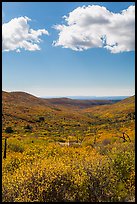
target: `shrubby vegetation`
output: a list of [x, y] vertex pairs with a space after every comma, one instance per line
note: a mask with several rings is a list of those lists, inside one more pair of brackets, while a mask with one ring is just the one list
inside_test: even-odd
[[[86, 202], [120, 201], [124, 201], [133, 197], [135, 189], [135, 182], [134, 178], [135, 172], [134, 149], [133, 143], [122, 143], [116, 142], [112, 144], [107, 144], [107, 151], [102, 154], [102, 150], [106, 145], [101, 144], [95, 148], [88, 145], [76, 147], [61, 146], [52, 142], [48, 142], [43, 139], [33, 139], [34, 143], [28, 138], [22, 142], [23, 151], [17, 151], [17, 147], [13, 145], [17, 139], [12, 139], [8, 139], [9, 146], [7, 159], [3, 163], [3, 185], [2, 190], [3, 202], [32, 202], [36, 201], [43, 202], [66, 202], [70, 201], [79, 202], [88, 201]], [[20, 145], [18, 142], [18, 148], [20, 149]]]
[[32, 130], [32, 126], [30, 126], [29, 124], [24, 127], [24, 128], [26, 132], [29, 131], [31, 132]]
[[13, 133], [13, 131], [12, 127], [6, 127], [5, 132], [8, 133]]
[[[3, 138], [7, 138], [7, 146], [6, 157], [2, 162], [2, 202], [84, 202], [121, 202], [130, 201], [135, 195], [135, 135], [134, 131], [135, 127], [135, 123], [134, 104], [129, 100], [127, 104], [115, 104], [108, 106], [98, 106], [83, 110], [68, 109], [59, 105], [59, 110], [53, 107], [52, 109], [41, 106], [34, 106], [27, 109], [17, 106], [16, 114], [12, 112], [13, 110], [12, 106], [5, 105], [5, 112], [3, 120]], [[2, 152], [4, 155], [4, 139], [2, 145]], [[14, 131], [9, 134], [8, 126]]]

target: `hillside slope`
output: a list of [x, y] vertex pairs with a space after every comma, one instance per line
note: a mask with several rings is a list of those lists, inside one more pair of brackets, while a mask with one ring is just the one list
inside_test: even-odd
[[38, 116], [45, 115], [57, 115], [61, 117], [66, 115], [67, 117], [72, 118], [79, 117], [79, 113], [78, 111], [74, 114], [73, 112], [80, 109], [90, 107], [97, 105], [102, 105], [108, 103], [108, 104], [113, 102], [111, 101], [107, 101], [103, 100], [99, 101], [85, 100], [74, 100], [66, 98], [52, 99], [47, 99], [39, 98], [30, 94], [23, 92], [7, 92], [3, 91], [2, 94], [2, 107], [3, 121], [3, 125], [5, 125], [4, 121], [16, 121], [16, 119], [21, 120], [32, 121], [30, 122], [37, 120]]
[[48, 113], [53, 112], [54, 112], [54, 106], [49, 104], [47, 101], [43, 100], [40, 99], [34, 96], [27, 93], [21, 92], [2, 92], [2, 120], [3, 128], [4, 128], [8, 125], [14, 126], [12, 125], [16, 124], [20, 125], [28, 122], [33, 123], [34, 120], [37, 119], [37, 115], [39, 116], [43, 114], [43, 111]]
[[134, 179], [135, 175], [135, 148], [135, 96], [123, 100], [114, 104], [100, 105], [93, 105], [89, 108], [81, 108], [81, 106], [86, 107], [85, 104], [73, 105], [76, 101], [65, 99], [42, 100], [26, 93], [9, 93], [3, 92], [2, 103], [3, 114], [2, 119], [3, 130], [2, 135], [2, 153], [3, 157], [2, 164], [2, 183], [3, 201], [8, 202], [62, 202], [86, 202], [126, 202], [134, 200], [134, 195], [135, 183]]
[[44, 99], [51, 104], [52, 104], [65, 107], [68, 108], [76, 108], [80, 109], [78, 108], [82, 109], [90, 107], [99, 105], [112, 104], [115, 102], [111, 100], [80, 100], [76, 99], [64, 98], [55, 98], [51, 99]]
[[124, 99], [123, 100], [111, 105], [98, 106], [90, 108], [88, 108], [84, 110], [83, 109], [83, 113], [91, 113], [97, 115], [101, 115], [103, 117], [112, 117], [121, 116], [127, 114], [131, 114], [135, 115], [135, 96], [131, 96], [131, 97]]
[[[134, 134], [135, 104], [135, 96], [128, 98], [116, 103], [112, 104], [103, 105], [101, 100], [101, 105], [93, 105], [93, 101], [86, 101], [75, 100], [70, 99], [66, 98], [56, 99], [41, 99], [26, 93], [16, 92], [11, 93], [3, 92], [2, 99], [2, 121], [3, 133], [7, 127], [11, 126], [16, 132], [24, 134], [25, 133], [24, 128], [27, 125], [31, 125], [33, 129], [33, 133], [37, 133], [37, 135], [45, 135], [51, 138], [52, 137], [56, 136], [56, 140], [59, 137], [63, 137], [74, 136], [78, 135], [81, 137], [85, 137], [92, 134], [94, 131], [98, 130], [103, 133], [104, 137], [108, 134], [108, 127], [110, 137], [112, 137], [112, 132], [116, 132], [116, 125], [120, 127], [124, 126], [125, 131], [129, 130], [129, 134], [132, 128], [132, 137]], [[44, 116], [44, 121], [40, 123], [39, 118]], [[89, 105], [88, 102], [91, 104], [89, 108], [82, 108]], [[78, 101], [78, 105], [75, 104]]]

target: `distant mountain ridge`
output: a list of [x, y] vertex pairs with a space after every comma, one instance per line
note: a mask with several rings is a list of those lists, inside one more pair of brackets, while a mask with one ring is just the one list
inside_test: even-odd
[[48, 99], [61, 98], [67, 98], [71, 99], [84, 100], [122, 100], [131, 96], [69, 96], [63, 97], [59, 96], [61, 97], [53, 96], [46, 96], [44, 97], [39, 97], [42, 98]]
[[82, 100], [78, 99], [62, 98], [54, 98], [52, 99], [44, 99], [47, 100], [50, 104], [61, 105], [66, 105], [67, 107], [70, 106], [76, 106], [80, 108], [86, 108], [97, 105], [101, 105], [112, 104], [115, 102], [111, 100]]
[[129, 97], [130, 96], [71, 96], [69, 97], [73, 99], [77, 99], [86, 100], [84, 99], [90, 100], [94, 100], [92, 99], [97, 100], [122, 100]]
[[76, 107], [81, 109], [82, 108], [86, 108], [97, 105], [101, 105], [112, 104], [117, 101], [109, 100], [89, 100], [71, 99], [66, 97], [58, 98], [43, 98], [37, 97], [25, 92], [7, 92], [3, 91], [2, 94], [2, 101], [4, 102], [18, 104], [28, 106], [26, 105], [33, 106], [39, 105], [42, 106], [47, 106], [52, 108], [52, 107], [56, 106], [70, 107]]

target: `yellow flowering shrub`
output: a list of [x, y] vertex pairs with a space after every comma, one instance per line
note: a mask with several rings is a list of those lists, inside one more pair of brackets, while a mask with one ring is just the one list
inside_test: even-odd
[[34, 141], [34, 144], [25, 142], [24, 143], [25, 152], [10, 152], [5, 160], [3, 160], [2, 196], [4, 202], [32, 202], [36, 201], [43, 202], [68, 202], [72, 201], [77, 202], [85, 202], [83, 201], [92, 202], [115, 201], [124, 201], [127, 197], [134, 196], [134, 154], [134, 149], [132, 148], [133, 144], [125, 143], [114, 144], [108, 148], [110, 150], [105, 154], [100, 154], [97, 148], [93, 148], [90, 146], [73, 147], [61, 146], [59, 144]]

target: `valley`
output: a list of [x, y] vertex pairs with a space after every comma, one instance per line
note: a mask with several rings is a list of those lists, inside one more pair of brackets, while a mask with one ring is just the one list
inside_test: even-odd
[[[134, 176], [135, 172], [134, 165], [135, 124], [135, 96], [124, 99], [120, 101], [106, 100], [83, 100], [64, 98], [48, 99], [38, 98], [30, 94], [23, 92], [2, 92], [2, 156], [4, 153], [4, 146], [5, 138], [7, 142], [6, 158], [3, 159], [3, 201], [25, 201], [23, 202], [33, 201], [51, 202], [55, 201], [89, 201], [93, 202], [108, 201], [123, 201], [132, 199], [134, 196]], [[12, 131], [10, 133], [9, 126]], [[92, 196], [91, 192], [94, 192]]]

